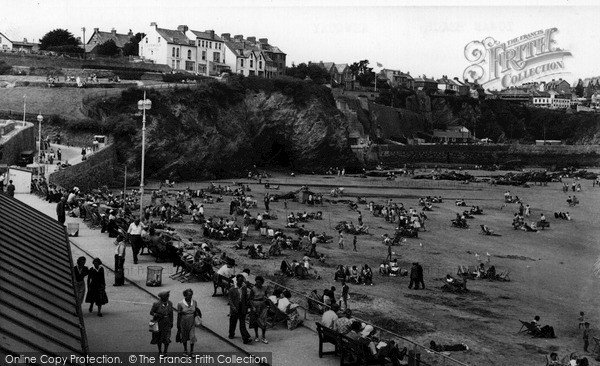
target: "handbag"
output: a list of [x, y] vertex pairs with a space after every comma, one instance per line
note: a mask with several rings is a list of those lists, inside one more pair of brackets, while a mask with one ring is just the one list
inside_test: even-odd
[[196, 315], [194, 319], [195, 326], [199, 327], [200, 326], [202, 325], [202, 318], [198, 315]]
[[148, 325], [149, 325], [149, 331], [154, 333], [159, 332], [159, 326], [157, 321], [150, 321]]

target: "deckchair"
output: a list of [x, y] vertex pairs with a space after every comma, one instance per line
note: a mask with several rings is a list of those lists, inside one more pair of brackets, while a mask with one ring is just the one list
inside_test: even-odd
[[594, 344], [594, 348], [592, 352], [592, 354], [597, 354], [598, 351], [600, 351], [600, 338], [596, 337], [592, 337]]
[[269, 307], [267, 314], [267, 326], [270, 328], [274, 327], [277, 324], [283, 322], [287, 322], [287, 314], [281, 311], [276, 304], [275, 305], [272, 301], [268, 300], [267, 302]]
[[534, 336], [535, 337], [539, 332], [538, 328], [533, 324], [531, 322], [527, 322], [520, 320], [519, 320], [521, 323], [521, 327], [518, 332], [519, 333], [528, 333]]

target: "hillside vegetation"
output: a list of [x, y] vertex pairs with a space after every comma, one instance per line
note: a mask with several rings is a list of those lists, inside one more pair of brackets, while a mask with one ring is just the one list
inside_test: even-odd
[[[156, 178], [186, 179], [212, 178], [244, 175], [255, 166], [285, 167], [304, 172], [322, 171], [331, 166], [357, 167], [357, 162], [348, 145], [348, 128], [347, 121], [336, 108], [332, 95], [328, 89], [310, 82], [285, 78], [272, 80], [257, 78], [233, 77], [229, 84], [215, 82], [193, 88], [183, 88], [162, 92], [149, 90], [147, 96], [152, 102], [152, 108], [147, 114], [146, 168]], [[114, 135], [120, 157], [134, 169], [139, 166], [141, 146], [141, 118], [136, 104], [142, 97], [142, 90], [130, 89], [123, 92], [120, 98], [97, 102], [86, 107], [93, 125], [71, 126], [80, 130], [91, 129], [109, 132]]]

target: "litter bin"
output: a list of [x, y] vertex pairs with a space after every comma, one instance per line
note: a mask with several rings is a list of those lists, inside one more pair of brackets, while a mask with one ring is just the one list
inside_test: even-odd
[[67, 230], [68, 236], [74, 237], [78, 237], [79, 229], [79, 223], [67, 223]]
[[147, 269], [147, 275], [146, 286], [156, 287], [161, 286], [162, 282], [162, 275], [163, 267], [157, 266], [148, 266]]

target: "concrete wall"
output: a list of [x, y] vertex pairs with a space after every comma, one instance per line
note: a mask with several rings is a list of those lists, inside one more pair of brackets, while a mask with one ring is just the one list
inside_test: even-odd
[[6, 164], [7, 165], [16, 165], [19, 160], [22, 151], [32, 150], [37, 151], [36, 144], [37, 131], [32, 123], [27, 123], [25, 127], [21, 127], [21, 123], [17, 121], [17, 127], [8, 134], [1, 137], [0, 140], [0, 165]]
[[113, 144], [92, 155], [85, 161], [57, 172], [50, 174], [49, 181], [67, 189], [77, 186], [84, 192], [106, 185], [110, 187], [114, 182], [114, 166], [116, 163], [116, 150]]
[[600, 146], [596, 145], [576, 146], [547, 146], [525, 145], [432, 145], [407, 146], [380, 145], [374, 146], [367, 152], [363, 154], [367, 164], [371, 165], [381, 162], [387, 165], [400, 167], [406, 164], [416, 163], [467, 164], [487, 165], [500, 164], [515, 160], [521, 160], [525, 165], [550, 167], [555, 166], [600, 166]]

